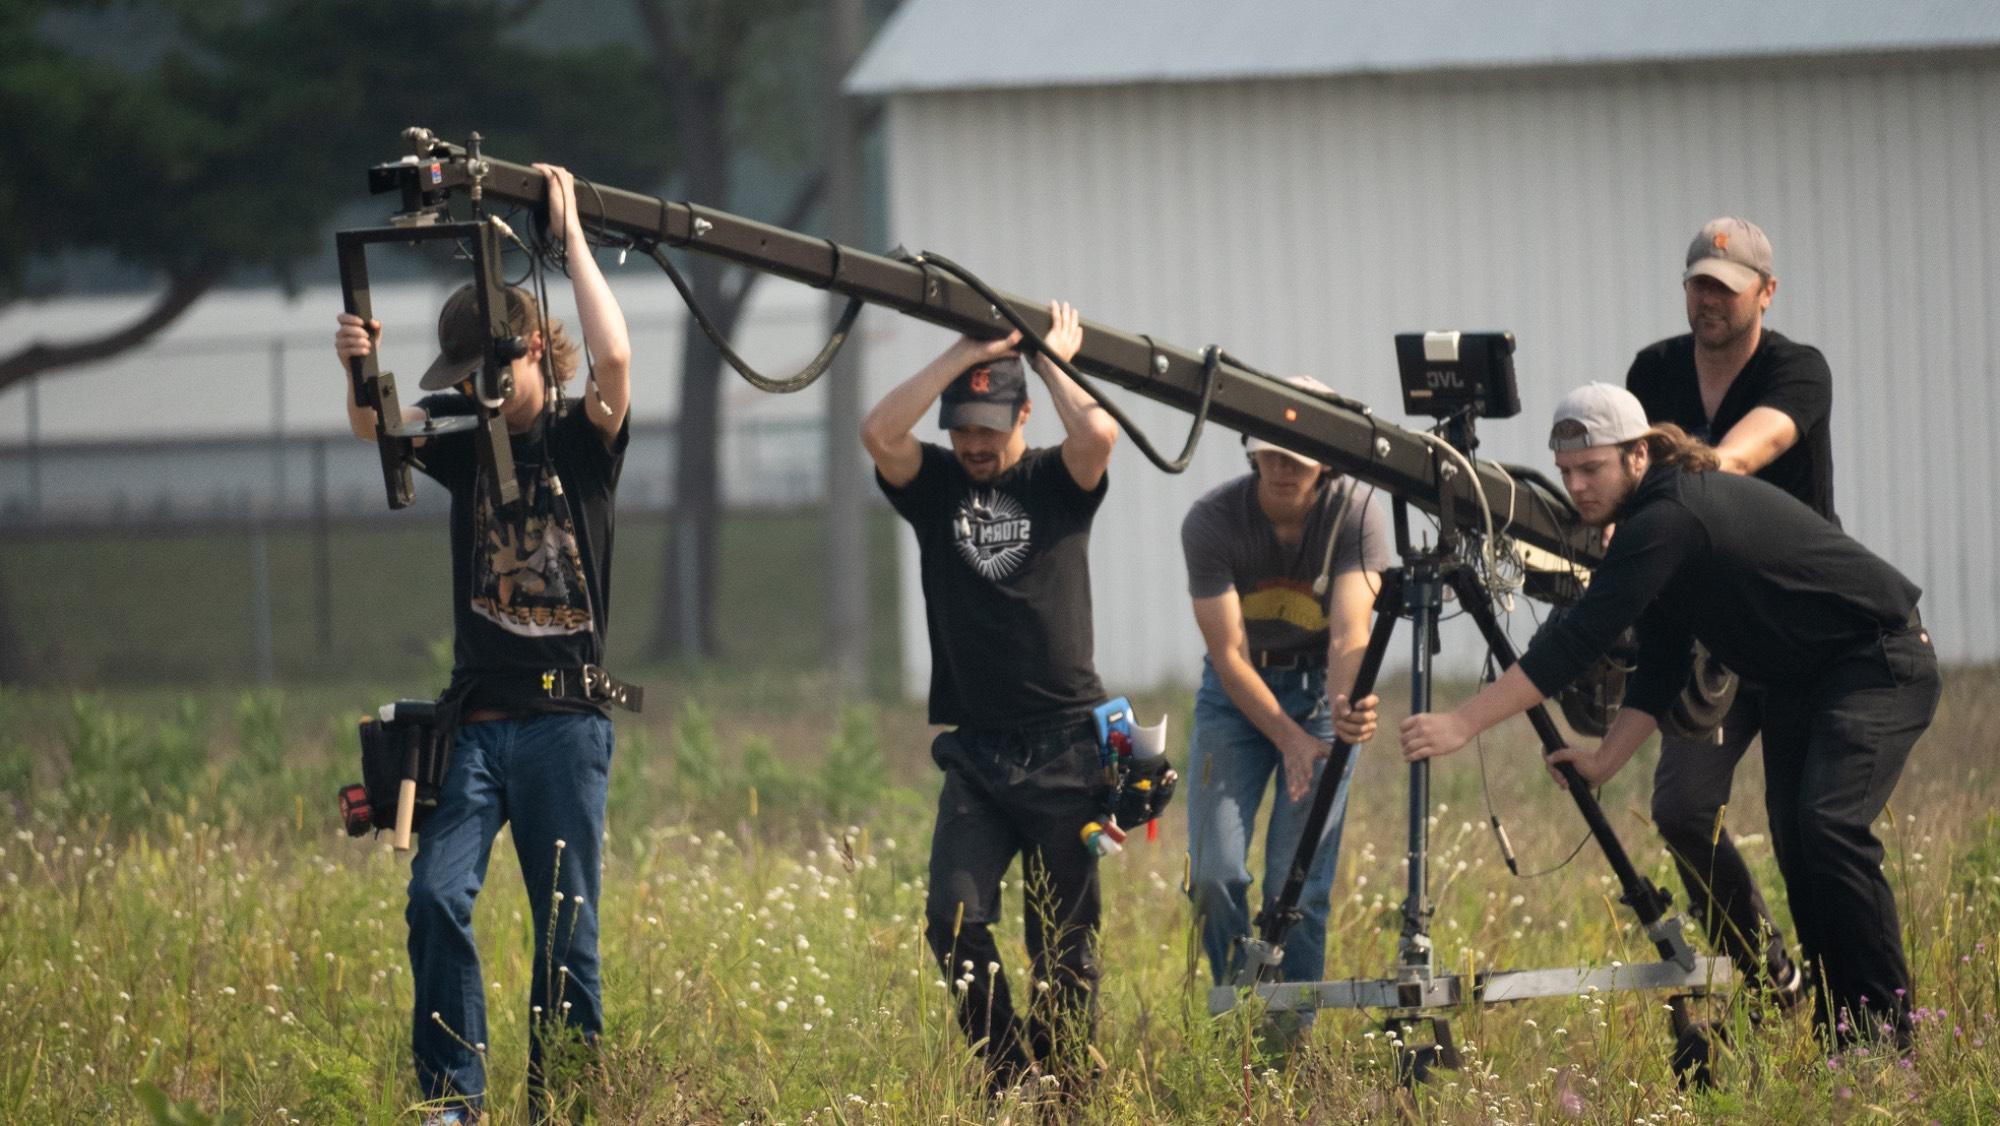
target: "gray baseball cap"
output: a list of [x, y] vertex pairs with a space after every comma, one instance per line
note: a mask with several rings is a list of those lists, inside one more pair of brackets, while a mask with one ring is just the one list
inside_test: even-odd
[[1683, 282], [1700, 275], [1712, 277], [1739, 294], [1775, 274], [1771, 244], [1763, 231], [1748, 220], [1726, 216], [1711, 220], [1701, 228], [1688, 247]]
[[1592, 382], [1575, 389], [1563, 398], [1555, 411], [1550, 440], [1550, 449], [1558, 452], [1617, 445], [1640, 438], [1650, 429], [1644, 410], [1637, 397], [1624, 388], [1601, 382]]
[[949, 430], [964, 426], [976, 426], [996, 430], [1012, 430], [1018, 421], [1021, 406], [1028, 398], [1024, 366], [1019, 356], [1008, 356], [986, 363], [978, 364], [959, 374], [940, 396], [939, 428]]

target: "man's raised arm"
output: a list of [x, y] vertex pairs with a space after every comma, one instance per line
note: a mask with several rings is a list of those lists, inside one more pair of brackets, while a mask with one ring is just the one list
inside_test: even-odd
[[585, 396], [586, 415], [609, 443], [620, 433], [629, 408], [631, 351], [625, 317], [594, 258], [577, 212], [574, 176], [562, 167], [538, 163], [533, 166], [544, 175], [547, 185], [550, 232], [564, 241], [567, 266], [578, 310], [578, 326], [591, 359], [591, 380], [596, 392]]
[[[1050, 392], [1051, 401], [1062, 422], [1066, 436], [1061, 448], [1064, 464], [1077, 484], [1086, 491], [1094, 490], [1102, 480], [1118, 436], [1118, 425], [1108, 413], [1046, 356], [1038, 353], [1033, 364]], [[1083, 340], [1080, 317], [1075, 308], [1065, 302], [1050, 302], [1051, 329], [1044, 338], [1050, 350], [1066, 363], [1073, 359]]]
[[870, 411], [862, 422], [861, 439], [884, 482], [899, 489], [913, 480], [921, 465], [920, 443], [912, 431], [958, 374], [975, 365], [992, 362], [1011, 354], [1020, 337], [1018, 332], [1005, 337], [985, 341], [963, 336], [913, 376], [889, 391]]

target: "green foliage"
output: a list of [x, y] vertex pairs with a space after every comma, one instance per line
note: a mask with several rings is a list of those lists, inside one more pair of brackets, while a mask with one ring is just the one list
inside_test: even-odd
[[882, 755], [877, 727], [877, 712], [869, 707], [851, 705], [841, 709], [836, 730], [829, 742], [820, 769], [820, 790], [827, 816], [836, 821], [853, 820], [873, 808], [888, 788], [888, 769]]
[[455, 642], [453, 636], [448, 633], [431, 640], [426, 647], [429, 659], [432, 682], [441, 687], [448, 684], [455, 664]]
[[615, 822], [624, 823], [627, 817], [647, 817], [654, 811], [647, 800], [653, 785], [653, 762], [655, 750], [652, 734], [643, 725], [617, 726], [617, 741], [608, 782], [607, 807], [609, 817]]
[[13, 690], [0, 686], [0, 797], [4, 797], [15, 807], [10, 811], [17, 816], [25, 810], [29, 802], [34, 779], [34, 763], [27, 742], [17, 736], [12, 702], [17, 698]]
[[[363, 167], [397, 156], [397, 129], [421, 123], [460, 140], [475, 128], [509, 149], [570, 163], [610, 182], [641, 186], [661, 181], [666, 171], [665, 117], [642, 55], [622, 43], [553, 49], [515, 32], [522, 5], [506, 0], [222, 0], [212, 3], [148, 0], [108, 7], [71, 0], [23, 0], [0, 11], [0, 46], [10, 61], [0, 73], [0, 148], [10, 153], [10, 183], [37, 187], [0, 196], [0, 302], [19, 294], [28, 258], [79, 249], [106, 251], [122, 262], [175, 275], [206, 269], [265, 267], [285, 278], [303, 258], [320, 252], [335, 209], [361, 197]], [[104, 51], [106, 35], [123, 35], [127, 51]]]
[[116, 828], [129, 829], [145, 823], [157, 810], [179, 808], [194, 790], [206, 765], [206, 738], [201, 710], [192, 698], [182, 698], [174, 715], [152, 726], [115, 712], [99, 697], [78, 695], [72, 699], [68, 737], [68, 774], [57, 791], [57, 810], [66, 817], [105, 821]]
[[281, 694], [270, 689], [243, 694], [237, 706], [238, 745], [236, 759], [239, 768], [258, 778], [283, 773], [287, 763], [283, 725], [283, 703]]
[[[877, 712], [864, 706], [843, 709], [816, 769], [802, 769], [780, 756], [772, 739], [762, 735], [745, 736], [733, 757], [725, 757], [722, 740], [707, 709], [692, 698], [685, 703], [675, 725], [670, 751], [673, 793], [683, 815], [699, 820], [705, 815], [739, 815], [748, 812], [794, 824], [819, 815], [841, 822], [851, 821], [879, 806], [891, 787], [876, 731]], [[623, 784], [628, 795], [640, 784], [636, 778]], [[621, 784], [615, 771], [612, 788], [619, 792]]]
[[746, 792], [746, 807], [754, 794], [755, 808], [759, 810], [786, 811], [798, 809], [810, 786], [799, 774], [777, 759], [771, 742], [764, 737], [754, 736], [745, 740], [742, 748], [739, 780], [741, 789]]
[[0, 794], [16, 802], [25, 803], [31, 790], [33, 777], [33, 766], [26, 744], [0, 733]]
[[247, 1121], [242, 1114], [227, 1112], [211, 1115], [201, 1111], [195, 1100], [175, 1103], [158, 1087], [150, 1083], [142, 1082], [134, 1086], [135, 1095], [155, 1126], [236, 1126]]
[[675, 727], [671, 750], [675, 786], [682, 801], [696, 805], [708, 805], [722, 793], [723, 781], [719, 745], [712, 721], [700, 703], [690, 698], [684, 705]]
[[1953, 881], [1969, 900], [1983, 905], [1992, 912], [1996, 922], [2000, 922], [2000, 813], [1988, 813], [1972, 837], [1970, 845], [1955, 866]]
[[371, 1089], [376, 1080], [367, 1062], [354, 1055], [328, 1051], [303, 1079], [303, 1096], [294, 1112], [301, 1122], [332, 1123], [361, 1121], [361, 1110], [375, 1101]]
[[[553, 1051], [557, 1122], [799, 1122], [866, 1124], [1047, 1120], [1017, 1100], [987, 1103], [922, 934], [933, 771], [917, 752], [922, 710], [894, 706], [829, 722], [811, 702], [758, 712], [726, 689], [676, 715], [625, 721], [623, 801], [655, 815], [614, 819], [607, 844], [602, 940], [607, 1028], [593, 1059]], [[1104, 864], [1098, 1047], [1110, 1065], [1092, 1097], [1062, 1117], [1083, 1126], [1145, 1122], [1705, 1123], [1992, 1122], [2000, 1097], [2000, 1058], [1986, 1042], [2000, 1008], [1999, 820], [1988, 756], [1994, 729], [1964, 709], [1942, 717], [1900, 783], [1895, 828], [1878, 824], [1904, 919], [1920, 1014], [1913, 1066], [1848, 1057], [1831, 1068], [1804, 1013], [1750, 1015], [1725, 997], [1701, 1004], [1731, 1031], [1718, 1092], [1682, 1092], [1670, 1076], [1660, 994], [1609, 993], [1476, 1008], [1452, 1014], [1466, 1066], [1404, 1095], [1374, 1014], [1328, 1011], [1289, 1055], [1261, 1042], [1254, 1006], [1212, 1018], [1182, 875], [1180, 805], [1156, 846], [1136, 841]], [[408, 860], [266, 804], [237, 800], [273, 782], [221, 772], [214, 799], [150, 813], [131, 833], [106, 832], [97, 814], [49, 806], [0, 840], [0, 995], [15, 1042], [0, 1057], [0, 1120], [27, 1122], [410, 1122], [417, 1093], [408, 1069], [410, 999], [402, 917]], [[1603, 965], [1650, 950], [1601, 864], [1580, 861], [1531, 884], [1509, 877], [1484, 832], [1476, 770], [1438, 770], [1432, 854], [1439, 970]], [[1328, 971], [1372, 977], [1392, 965], [1403, 837], [1402, 763], [1363, 757], [1349, 814], [1328, 931]], [[94, 778], [142, 762], [165, 741], [157, 727], [200, 733], [197, 706], [146, 694], [95, 700], [0, 694], [0, 730], [46, 755], [53, 779], [65, 744]], [[498, 853], [475, 918], [489, 1003], [486, 1051], [493, 1122], [525, 1121], [532, 938], [527, 905], [511, 861]], [[1487, 780], [1525, 858], [1565, 856], [1579, 830], [1565, 798], [1536, 771], [1493, 772]], [[866, 763], [874, 744], [913, 752], [888, 763], [897, 780], [850, 833], [813, 824], [807, 803], [828, 799], [827, 757]], [[290, 695], [281, 714], [291, 773], [352, 765], [346, 705]], [[714, 801], [679, 805], [683, 775], [648, 777], [634, 744], [667, 740], [704, 747]], [[1669, 878], [1659, 846], [1625, 810], [1638, 796], [1614, 783], [1606, 798], [1636, 863], [1655, 879]], [[1034, 907], [1014, 869], [996, 935], [1020, 995], [1023, 914]], [[1757, 812], [1733, 822], [1739, 845], [1777, 907], [1785, 893]], [[753, 779], [794, 783], [795, 817], [765, 816], [745, 828], [741, 796]], [[1756, 762], [1738, 780], [1738, 803], [1759, 810]], [[1489, 748], [1494, 756], [1534, 755], [1526, 730]], [[242, 706], [234, 692], [205, 707], [216, 716]], [[263, 730], [237, 720], [232, 739]]]

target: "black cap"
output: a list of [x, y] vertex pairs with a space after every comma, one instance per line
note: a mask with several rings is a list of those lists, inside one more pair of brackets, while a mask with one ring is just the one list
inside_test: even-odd
[[[474, 375], [482, 367], [487, 347], [487, 326], [481, 321], [475, 284], [467, 283], [449, 297], [441, 310], [438, 326], [440, 353], [421, 377], [420, 387], [425, 390], [445, 390], [455, 386]], [[503, 323], [508, 319], [502, 310]]]
[[1017, 423], [1021, 407], [1028, 398], [1024, 366], [1017, 355], [973, 366], [954, 379], [940, 397], [939, 427], [946, 430], [967, 426], [977, 426], [997, 430], [1012, 430]]

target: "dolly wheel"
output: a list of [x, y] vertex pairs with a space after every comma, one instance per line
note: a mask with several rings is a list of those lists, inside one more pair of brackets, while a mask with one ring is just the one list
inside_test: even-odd
[[1711, 1088], [1714, 1084], [1712, 1068], [1715, 1030], [1710, 1023], [1702, 1021], [1690, 1021], [1677, 1030], [1672, 1058], [1672, 1068], [1682, 1089], [1693, 1087], [1700, 1089]]

